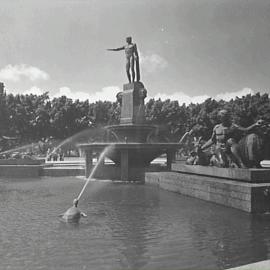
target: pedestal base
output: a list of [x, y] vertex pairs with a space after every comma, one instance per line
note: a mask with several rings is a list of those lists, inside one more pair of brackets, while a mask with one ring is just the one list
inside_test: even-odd
[[249, 212], [254, 213], [261, 213], [270, 212], [270, 170], [246, 169], [233, 169], [233, 171], [221, 168], [208, 167], [184, 165], [173, 163], [172, 167], [172, 171], [162, 172], [150, 172], [145, 174], [145, 182], [151, 184], [157, 185], [161, 188], [170, 191], [197, 198]]
[[145, 122], [144, 109], [144, 99], [146, 95], [146, 91], [142, 82], [135, 82], [133, 83], [125, 84], [123, 88], [122, 97], [121, 116], [120, 120], [120, 124], [142, 124]]

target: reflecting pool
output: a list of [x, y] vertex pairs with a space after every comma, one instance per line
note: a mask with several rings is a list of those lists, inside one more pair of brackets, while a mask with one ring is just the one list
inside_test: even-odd
[[79, 208], [89, 216], [76, 225], [64, 223], [57, 216], [71, 206], [73, 200], [79, 193], [84, 183], [82, 178], [44, 178], [32, 180], [0, 180], [0, 201], [1, 205], [0, 224], [0, 254], [1, 258], [0, 269], [92, 269], [110, 269], [114, 270], [125, 269], [145, 269], [149, 270], [178, 269], [224, 269], [269, 258], [270, 242], [270, 216], [253, 216], [243, 212], [184, 196], [164, 191], [150, 185], [125, 184], [106, 182], [90, 182], [80, 201]]

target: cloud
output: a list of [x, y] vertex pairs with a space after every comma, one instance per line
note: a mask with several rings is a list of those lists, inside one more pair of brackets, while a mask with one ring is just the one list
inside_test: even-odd
[[244, 89], [234, 92], [227, 92], [216, 95], [215, 99], [218, 100], [231, 101], [229, 100], [233, 99], [237, 97], [240, 97], [245, 96], [249, 94], [253, 95], [254, 93], [254, 91], [250, 88], [242, 88]]
[[34, 86], [29, 89], [23, 92], [23, 94], [28, 95], [26, 94], [30, 95], [29, 94], [37, 95], [41, 95], [45, 93], [46, 91], [43, 90], [38, 87]]
[[21, 80], [22, 78], [26, 78], [30, 80], [31, 81], [43, 80], [47, 80], [49, 79], [49, 75], [44, 71], [43, 71], [38, 68], [33, 66], [29, 66], [25, 64], [19, 64], [17, 65], [8, 65], [1, 69], [0, 72], [0, 80], [17, 82]]
[[141, 67], [145, 72], [149, 73], [153, 73], [161, 70], [167, 67], [168, 65], [168, 61], [159, 55], [154, 53], [153, 54], [145, 55], [142, 53], [140, 53], [140, 63]]
[[[201, 103], [205, 101], [206, 99], [211, 98], [216, 99], [217, 101], [222, 99], [228, 101], [237, 97], [241, 97], [246, 95], [256, 93], [250, 88], [244, 88], [238, 91], [221, 93], [215, 96], [204, 95], [190, 96], [182, 92], [175, 92], [171, 94], [161, 93], [155, 94], [157, 95], [151, 96], [151, 95], [146, 98], [146, 102], [151, 98], [164, 100], [168, 99], [173, 100], [177, 100], [180, 104]], [[100, 101], [98, 100], [105, 101], [112, 101], [112, 102], [116, 101], [116, 94], [122, 90], [117, 86], [110, 86], [102, 88], [101, 90], [94, 93], [89, 93], [81, 91], [74, 91], [68, 87], [64, 86], [59, 88], [58, 92], [55, 94], [50, 96], [54, 98], [55, 97], [65, 96], [74, 100], [78, 99], [82, 101], [88, 100], [91, 102]], [[41, 95], [46, 92], [38, 87], [34, 86], [29, 89], [23, 92], [23, 94], [30, 94]]]
[[105, 101], [116, 101], [116, 94], [121, 91], [119, 87], [117, 86], [110, 86], [102, 88], [101, 90], [94, 93], [89, 93], [81, 91], [73, 91], [68, 87], [64, 87], [59, 88], [59, 90], [53, 97], [67, 96], [67, 97], [75, 100], [78, 99], [83, 101], [87, 99], [91, 102], [98, 101], [98, 100]]
[[170, 94], [158, 93], [152, 98], [156, 99], [160, 98], [162, 100], [170, 99], [171, 100], [177, 100], [180, 104], [187, 103], [185, 104], [196, 103], [201, 103], [203, 102], [210, 97], [218, 101], [221, 100], [228, 101], [237, 97], [240, 97], [245, 96], [249, 94], [253, 95], [255, 92], [250, 88], [242, 88], [244, 89], [238, 91], [221, 93], [215, 96], [202, 95], [194, 96], [190, 96], [182, 92], [177, 92]]
[[176, 100], [180, 103], [179, 104], [187, 103], [185, 104], [196, 103], [201, 103], [206, 99], [210, 97], [206, 95], [194, 96], [192, 97], [182, 92], [174, 92], [176, 93], [169, 94], [159, 93], [157, 94], [152, 98], [156, 99], [167, 100], [165, 99]]

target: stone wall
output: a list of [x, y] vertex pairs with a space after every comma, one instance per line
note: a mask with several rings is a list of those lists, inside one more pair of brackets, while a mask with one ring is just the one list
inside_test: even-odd
[[270, 195], [268, 190], [270, 190], [270, 183], [254, 183], [242, 182], [221, 178], [216, 178], [209, 176], [205, 176], [187, 173], [177, 172], [147, 172], [145, 175], [145, 183], [156, 185], [163, 189], [170, 191], [216, 203], [235, 208], [248, 212], [259, 213], [270, 211]]
[[15, 178], [34, 178], [39, 177], [43, 166], [41, 165], [0, 165], [0, 177]]
[[79, 176], [84, 176], [85, 174], [85, 170], [84, 168], [72, 167], [45, 167], [41, 170], [40, 174], [41, 176], [58, 177], [62, 177]]

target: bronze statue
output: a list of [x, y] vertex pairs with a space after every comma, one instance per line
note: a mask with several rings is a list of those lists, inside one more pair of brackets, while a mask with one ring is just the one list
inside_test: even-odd
[[126, 60], [126, 71], [129, 83], [131, 83], [131, 78], [130, 71], [131, 69], [132, 78], [132, 82], [134, 82], [135, 80], [135, 71], [134, 66], [135, 64], [136, 72], [136, 81], [141, 81], [140, 80], [140, 74], [139, 61], [139, 57], [137, 47], [135, 43], [132, 43], [132, 39], [131, 37], [127, 37], [126, 40], [127, 44], [123, 46], [115, 49], [106, 49], [109, 51], [116, 51], [125, 50]]
[[[221, 110], [219, 113], [221, 123], [215, 126], [211, 137], [201, 148], [202, 151], [208, 148], [213, 145], [215, 145], [214, 154], [210, 161], [211, 164], [220, 167], [234, 167], [247, 168], [246, 164], [243, 162], [243, 158], [241, 155], [241, 151], [239, 143], [235, 139], [235, 131], [246, 132], [250, 131], [254, 128], [262, 124], [261, 119], [254, 124], [250, 126], [245, 128], [235, 124], [236, 123], [232, 123], [230, 115], [227, 110]], [[246, 146], [252, 149], [252, 146]], [[255, 134], [248, 134], [250, 135], [255, 136]]]

